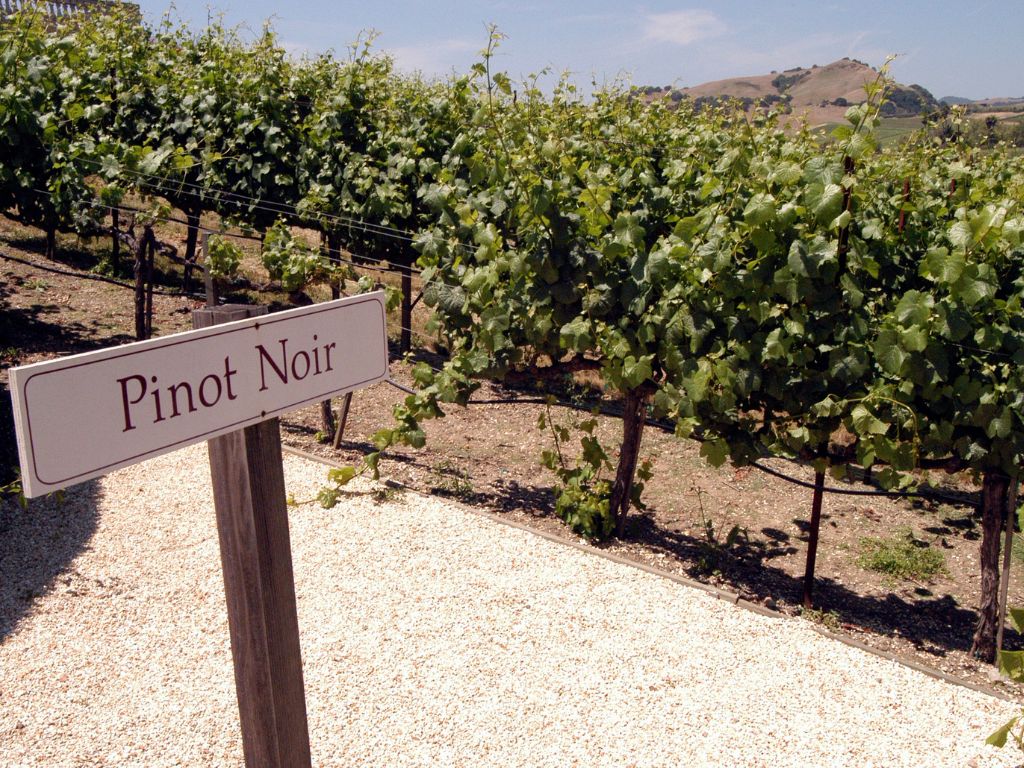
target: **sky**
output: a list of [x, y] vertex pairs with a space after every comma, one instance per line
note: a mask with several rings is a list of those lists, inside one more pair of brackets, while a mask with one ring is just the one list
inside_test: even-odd
[[393, 56], [400, 69], [433, 77], [467, 72], [487, 43], [490, 24], [506, 36], [495, 58], [496, 66], [517, 80], [542, 70], [568, 72], [580, 86], [623, 79], [629, 84], [683, 87], [718, 79], [827, 64], [846, 55], [879, 67], [891, 53], [898, 56], [891, 66], [892, 75], [902, 84], [920, 83], [937, 97], [1024, 97], [1024, 0], [860, 0], [856, 2], [753, 0], [720, 0], [701, 3], [574, 0], [543, 2], [492, 0], [378, 0], [371, 2], [312, 0], [211, 0], [136, 0], [151, 23], [167, 14], [200, 29], [211, 15], [220, 16], [226, 25], [259, 31], [269, 19], [283, 46], [297, 55], [332, 50], [343, 57], [352, 43], [371, 30], [377, 34], [374, 47]]

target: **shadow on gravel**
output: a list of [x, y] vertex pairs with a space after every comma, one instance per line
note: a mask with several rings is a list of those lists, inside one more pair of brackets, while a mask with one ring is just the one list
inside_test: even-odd
[[[861, 595], [840, 584], [819, 569], [814, 586], [815, 607], [825, 612], [835, 612], [842, 623], [883, 635], [899, 635], [920, 650], [941, 658], [951, 651], [968, 652], [977, 620], [977, 612], [961, 607], [950, 595], [934, 596], [927, 590], [917, 589], [918, 598], [892, 593], [881, 595]], [[721, 540], [712, 542], [658, 526], [649, 516], [636, 515], [631, 518], [627, 531], [627, 541], [641, 541], [655, 551], [662, 551], [682, 564], [691, 578], [706, 582], [711, 575], [719, 585], [755, 602], [771, 599], [795, 607], [801, 604], [804, 579], [791, 575], [768, 563], [782, 542], [770, 535], [765, 539], [741, 537], [728, 546]], [[1022, 639], [1015, 633], [1007, 632], [1006, 648], [1019, 648]]]
[[96, 500], [98, 485], [93, 481], [73, 488], [66, 493], [62, 502], [51, 496], [29, 501], [28, 508], [23, 510], [13, 498], [0, 498], [0, 643], [11, 634], [30, 609], [34, 600], [50, 591], [62, 573], [66, 572], [74, 558], [85, 550], [97, 526], [98, 516]]

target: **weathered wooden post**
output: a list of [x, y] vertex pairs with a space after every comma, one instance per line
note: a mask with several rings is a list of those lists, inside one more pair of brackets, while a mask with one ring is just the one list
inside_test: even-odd
[[401, 291], [402, 295], [401, 306], [400, 352], [404, 355], [411, 351], [412, 315], [412, 272], [409, 266], [400, 266], [401, 276]]
[[[245, 762], [247, 767], [308, 768], [311, 762], [280, 437], [279, 421], [276, 417], [208, 441], [212, 481]], [[266, 314], [267, 307], [229, 305], [193, 311], [195, 329]]]
[[337, 450], [344, 435], [350, 410], [352, 399], [351, 391], [344, 396], [342, 406], [335, 431], [332, 446], [334, 450]]
[[204, 232], [201, 247], [203, 255], [204, 280], [205, 292], [207, 307], [215, 307], [218, 299], [216, 283], [212, 273], [210, 261], [210, 232]]

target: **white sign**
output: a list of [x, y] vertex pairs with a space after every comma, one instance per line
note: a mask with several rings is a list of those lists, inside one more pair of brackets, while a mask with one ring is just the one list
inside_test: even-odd
[[33, 497], [102, 475], [111, 470], [227, 433], [294, 409], [382, 381], [389, 375], [383, 292], [377, 292], [10, 369], [10, 380], [25, 496]]

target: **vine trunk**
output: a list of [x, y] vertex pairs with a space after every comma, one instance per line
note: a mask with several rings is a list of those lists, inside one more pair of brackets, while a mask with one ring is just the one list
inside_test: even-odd
[[983, 476], [982, 497], [982, 539], [980, 553], [981, 583], [979, 613], [979, 622], [973, 639], [971, 654], [987, 663], [994, 663], [996, 656], [996, 638], [998, 627], [998, 599], [1000, 574], [999, 565], [1000, 536], [1006, 512], [1009, 479], [1004, 475], [989, 469]]
[[616, 536], [620, 538], [624, 535], [626, 518], [628, 513], [643, 431], [646, 421], [646, 396], [639, 390], [630, 390], [625, 394], [623, 424], [623, 437], [615, 479], [612, 489], [610, 501], [610, 508], [616, 519]]
[[191, 263], [195, 262], [201, 216], [202, 210], [198, 208], [193, 209], [185, 209], [187, 224], [186, 250], [185, 255], [186, 262]]

